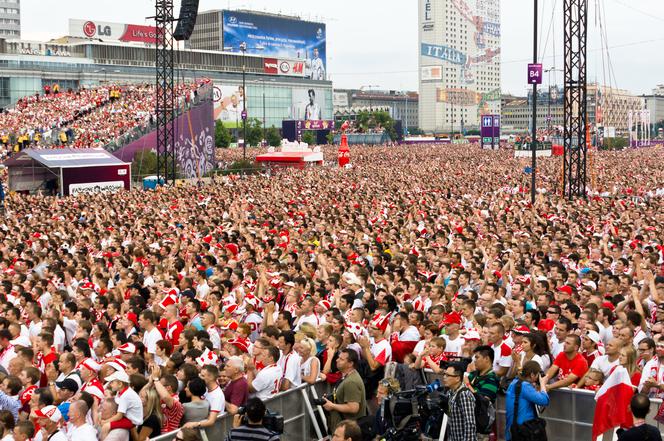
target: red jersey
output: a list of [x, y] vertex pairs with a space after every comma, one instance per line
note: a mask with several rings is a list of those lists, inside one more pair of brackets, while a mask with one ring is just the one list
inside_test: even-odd
[[555, 360], [554, 364], [559, 367], [558, 380], [565, 379], [568, 375], [573, 374], [579, 379], [588, 371], [588, 364], [585, 358], [581, 354], [577, 353], [572, 360], [568, 359], [564, 352], [561, 352]]

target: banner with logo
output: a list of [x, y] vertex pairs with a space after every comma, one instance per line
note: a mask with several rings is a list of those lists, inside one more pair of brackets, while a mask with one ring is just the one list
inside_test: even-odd
[[302, 61], [287, 60], [274, 58], [264, 58], [264, 74], [300, 77], [304, 77], [306, 72], [306, 63]]
[[75, 37], [97, 39], [108, 41], [136, 42], [148, 44], [155, 44], [156, 40], [156, 27], [152, 26], [138, 25], [107, 22], [77, 19], [69, 19], [69, 35]]
[[[326, 24], [238, 11], [223, 11], [222, 19], [223, 45], [225, 51], [240, 52], [240, 45], [245, 42], [247, 46], [246, 52], [280, 60], [296, 60], [302, 63], [302, 76], [315, 80], [325, 80], [327, 67], [326, 58]], [[300, 70], [298, 65], [283, 66], [279, 62], [279, 68], [296, 67]], [[294, 76], [301, 76], [297, 72]]]

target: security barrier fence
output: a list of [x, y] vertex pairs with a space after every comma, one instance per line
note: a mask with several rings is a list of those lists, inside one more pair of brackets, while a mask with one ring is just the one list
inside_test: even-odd
[[[323, 409], [312, 404], [312, 400], [329, 391], [329, 384], [322, 382], [312, 385], [302, 385], [297, 388], [282, 392], [265, 401], [266, 406], [270, 411], [280, 413], [284, 418], [284, 432], [281, 439], [285, 441], [302, 441], [321, 440], [327, 432]], [[592, 439], [592, 425], [595, 407], [594, 392], [582, 390], [564, 388], [550, 392], [550, 404], [540, 416], [547, 421], [548, 441], [587, 441]], [[220, 416], [213, 427], [200, 430], [204, 441], [224, 440], [232, 427], [233, 415], [225, 414]], [[505, 432], [505, 396], [499, 396], [497, 404], [498, 439], [503, 440]], [[664, 426], [653, 420], [663, 400], [652, 399], [647, 422], [657, 427], [664, 434]], [[155, 441], [174, 441], [178, 430], [151, 439]], [[427, 376], [430, 381], [443, 378], [428, 372]], [[611, 440], [608, 435], [604, 440]]]

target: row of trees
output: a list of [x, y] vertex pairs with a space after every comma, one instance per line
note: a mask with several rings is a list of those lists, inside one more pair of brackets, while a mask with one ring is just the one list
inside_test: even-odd
[[[264, 131], [260, 120], [255, 118], [250, 118], [247, 120], [246, 135], [246, 143], [250, 146], [259, 146], [265, 135], [265, 139], [270, 146], [276, 147], [280, 146], [281, 140], [281, 136], [279, 130], [273, 126]], [[238, 142], [238, 138], [218, 119], [215, 123], [215, 143], [216, 147], [227, 148], [233, 143]], [[237, 132], [238, 136], [243, 135], [244, 127], [238, 127]]]

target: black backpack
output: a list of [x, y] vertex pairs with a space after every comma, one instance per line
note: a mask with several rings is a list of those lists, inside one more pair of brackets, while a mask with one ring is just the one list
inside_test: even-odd
[[478, 393], [474, 393], [475, 401], [475, 416], [477, 433], [484, 434], [491, 434], [496, 418], [496, 411], [494, 405], [489, 398], [484, 395]]

